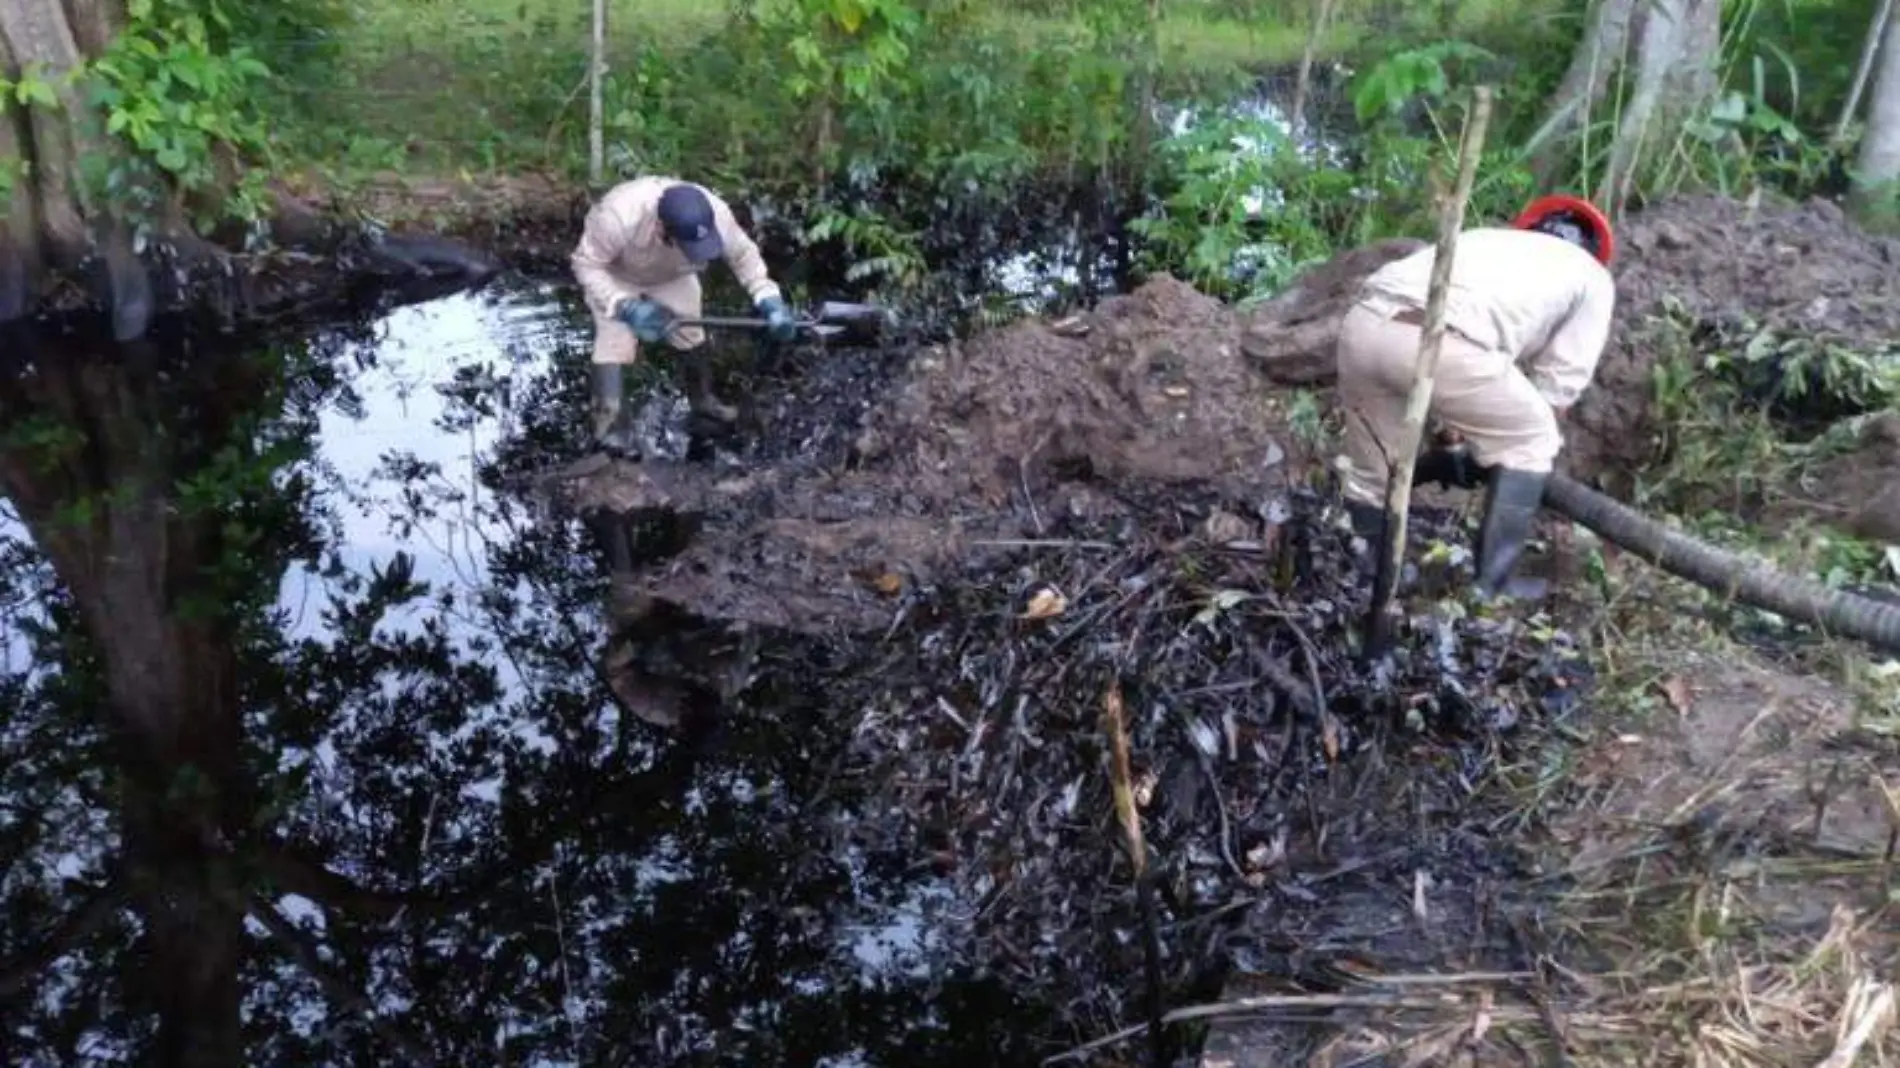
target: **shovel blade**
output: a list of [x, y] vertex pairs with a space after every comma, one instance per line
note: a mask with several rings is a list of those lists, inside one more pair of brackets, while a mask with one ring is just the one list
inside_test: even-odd
[[850, 327], [870, 327], [881, 326], [889, 319], [886, 310], [874, 305], [828, 301], [819, 305], [814, 311], [814, 319], [822, 324]]
[[828, 301], [817, 306], [813, 311], [811, 332], [821, 339], [860, 344], [875, 344], [880, 341], [885, 330], [893, 322], [892, 317], [885, 309], [872, 305]]

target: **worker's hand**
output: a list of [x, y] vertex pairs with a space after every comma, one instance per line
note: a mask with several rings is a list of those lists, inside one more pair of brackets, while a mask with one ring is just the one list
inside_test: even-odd
[[664, 340], [672, 324], [673, 314], [660, 303], [649, 300], [628, 300], [621, 303], [616, 310], [616, 317], [630, 328], [638, 339], [649, 344], [655, 344]]
[[794, 340], [797, 335], [797, 325], [788, 307], [782, 298], [774, 296], [758, 301], [757, 310], [766, 321], [768, 336], [775, 342], [785, 343]]

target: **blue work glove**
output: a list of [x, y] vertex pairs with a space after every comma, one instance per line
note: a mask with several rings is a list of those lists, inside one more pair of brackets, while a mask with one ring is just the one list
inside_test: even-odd
[[782, 298], [774, 296], [766, 298], [758, 302], [757, 309], [767, 322], [767, 333], [771, 340], [782, 343], [789, 342], [795, 339], [798, 329], [790, 310]]
[[664, 340], [673, 321], [673, 314], [662, 305], [650, 300], [629, 300], [621, 303], [616, 312], [616, 317], [630, 328], [640, 341], [655, 345]]

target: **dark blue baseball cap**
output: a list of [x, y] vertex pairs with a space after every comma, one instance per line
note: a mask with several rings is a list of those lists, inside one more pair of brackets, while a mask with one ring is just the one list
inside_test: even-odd
[[718, 232], [711, 201], [701, 189], [691, 184], [679, 183], [669, 187], [662, 193], [658, 205], [658, 214], [664, 233], [692, 262], [703, 263], [719, 258], [723, 253], [723, 242]]

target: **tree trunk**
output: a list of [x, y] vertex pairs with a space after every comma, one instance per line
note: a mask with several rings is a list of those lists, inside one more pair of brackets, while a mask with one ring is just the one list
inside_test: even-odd
[[[172, 1068], [220, 1068], [244, 1064], [240, 1010], [244, 899], [232, 857], [253, 824], [254, 790], [244, 777], [234, 623], [205, 577], [228, 565], [223, 510], [184, 504], [173, 489], [202, 471], [204, 460], [235, 435], [232, 412], [201, 403], [184, 429], [175, 411], [180, 400], [162, 388], [159, 362], [146, 342], [112, 360], [13, 331], [7, 353], [37, 367], [9, 386], [0, 410], [52, 418], [81, 442], [68, 448], [21, 445], [0, 452], [0, 486], [69, 589], [100, 660], [123, 774], [120, 813], [131, 900], [142, 921], [144, 959], [128, 985], [133, 1000], [159, 1017], [157, 1064]], [[262, 382], [229, 396], [256, 396]]]
[[[1719, 43], [1719, 0], [1653, 0], [1642, 9], [1636, 35], [1638, 49], [1631, 87], [1596, 195], [1599, 205], [1613, 216], [1619, 215], [1631, 196], [1648, 147], [1674, 139], [1683, 121], [1706, 103], [1707, 95], [1715, 81], [1703, 72], [1713, 70], [1716, 56], [1700, 51]], [[1707, 28], [1709, 20], [1717, 19], [1715, 41], [1711, 41]]]
[[1595, 0], [1589, 24], [1553, 100], [1550, 115], [1534, 138], [1533, 170], [1540, 188], [1588, 189], [1592, 185], [1589, 172], [1599, 154], [1592, 141], [1603, 120], [1604, 103], [1615, 87], [1619, 106], [1611, 111], [1616, 127], [1608, 146], [1607, 160], [1595, 181], [1595, 197], [1610, 214], [1616, 215], [1636, 191], [1636, 178], [1651, 147], [1675, 141], [1686, 121], [1709, 104], [1719, 88], [1718, 60], [1721, 41], [1721, 0]]
[[[114, 0], [31, 0], [0, 0], [0, 58], [10, 79], [29, 69], [55, 87], [60, 107], [27, 106], [20, 157], [30, 163], [31, 173], [15, 193], [31, 198], [45, 257], [32, 261], [34, 275], [42, 275], [47, 267], [88, 275], [94, 295], [112, 312], [117, 337], [128, 339], [142, 334], [154, 310], [150, 278], [135, 254], [131, 229], [91, 192], [79, 163], [123, 158], [84, 96], [84, 87], [68, 77], [88, 56], [81, 43], [98, 50], [109, 43], [124, 13]], [[47, 280], [29, 275], [29, 289], [36, 290]], [[1, 271], [25, 273], [25, 261]]]
[[1845, 141], [1864, 94], [1885, 34], [1885, 29], [1894, 11], [1894, 0], [1881, 0], [1869, 26], [1846, 99], [1843, 104], [1831, 138], [1831, 144], [1839, 144]]
[[1631, 27], [1639, 0], [1593, 0], [1585, 30], [1554, 96], [1549, 114], [1537, 139], [1541, 143], [1533, 158], [1533, 172], [1540, 189], [1562, 185], [1560, 178], [1571, 162], [1572, 139], [1581, 131], [1586, 135], [1616, 73], [1621, 69], [1630, 46]]
[[1311, 73], [1318, 46], [1330, 21], [1336, 0], [1318, 0], [1297, 73], [1294, 93], [1288, 115], [1289, 135], [1297, 144], [1303, 127], [1310, 85]]
[[[0, 94], [0, 199], [5, 210], [0, 212], [0, 322], [14, 321], [24, 316], [35, 303], [37, 282], [44, 272], [40, 243], [40, 225], [36, 202], [29, 187], [26, 148], [31, 139], [26, 117], [9, 94]], [[0, 73], [15, 69], [4, 36], [0, 33]]]
[[1865, 221], [1893, 222], [1895, 184], [1900, 178], [1900, 7], [1890, 12], [1883, 31], [1877, 70], [1874, 78], [1866, 125], [1857, 160], [1854, 186], [1849, 199], [1850, 210]]
[[[90, 86], [69, 77], [87, 58], [104, 53], [127, 24], [126, 0], [0, 0], [0, 76], [17, 81], [26, 70], [56, 92], [57, 108], [0, 98], [0, 102], [0, 323], [16, 322], [30, 313], [64, 281], [82, 282], [92, 299], [111, 314], [116, 340], [128, 341], [142, 336], [160, 306], [210, 305], [219, 310], [249, 306], [249, 289], [234, 270], [234, 255], [204, 237], [240, 242], [243, 232], [199, 235], [189, 221], [189, 212], [221, 207], [243, 167], [231, 145], [214, 148], [214, 171], [225, 185], [185, 191], [169, 186], [131, 147], [105, 131], [105, 116], [89, 102]], [[452, 274], [474, 282], [495, 270], [485, 258], [439, 241], [393, 250], [378, 240], [361, 250], [373, 270], [435, 279]], [[328, 256], [352, 249], [355, 230], [323, 225], [315, 212], [280, 195], [271, 230], [279, 242]], [[146, 208], [135, 218], [124, 189], [105, 197], [87, 174], [115, 171], [122, 180], [161, 183], [138, 191]]]

